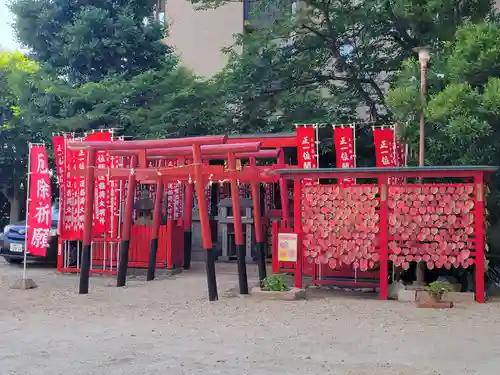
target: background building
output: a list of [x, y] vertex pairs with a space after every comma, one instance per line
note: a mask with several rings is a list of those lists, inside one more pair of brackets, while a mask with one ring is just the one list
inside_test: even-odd
[[[168, 35], [166, 39], [167, 44], [173, 47], [180, 56], [183, 64], [194, 71], [198, 75], [206, 77], [212, 76], [224, 68], [227, 62], [227, 56], [222, 52], [223, 48], [231, 46], [234, 41], [234, 35], [246, 31], [250, 31], [254, 28], [264, 26], [276, 19], [278, 13], [278, 9], [269, 9], [255, 17], [250, 17], [251, 13], [258, 4], [258, 0], [243, 0], [239, 2], [231, 2], [216, 9], [204, 10], [198, 10], [187, 0], [159, 0], [159, 20], [164, 19], [168, 26]], [[164, 11], [164, 16], [160, 15]]]

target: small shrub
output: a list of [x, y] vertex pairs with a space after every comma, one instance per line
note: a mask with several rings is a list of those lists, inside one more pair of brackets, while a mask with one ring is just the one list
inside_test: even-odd
[[432, 296], [438, 298], [442, 298], [443, 296], [444, 295], [452, 290], [449, 285], [440, 281], [436, 281], [431, 283], [426, 288], [427, 292]]
[[283, 292], [289, 290], [285, 283], [283, 275], [273, 275], [266, 277], [263, 281], [262, 286], [262, 290], [267, 291], [276, 291]]

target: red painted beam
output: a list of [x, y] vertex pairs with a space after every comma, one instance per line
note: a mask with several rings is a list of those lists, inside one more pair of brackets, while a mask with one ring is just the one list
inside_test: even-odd
[[[165, 183], [178, 181], [185, 182], [189, 179], [190, 175], [193, 179], [194, 170], [192, 165], [187, 165], [183, 167], [164, 168], [138, 168], [133, 171], [138, 181], [142, 183], [146, 181], [156, 182], [160, 176]], [[269, 166], [248, 166], [242, 167], [242, 170], [238, 171], [238, 179], [242, 182], [250, 182], [254, 180], [261, 182], [277, 182], [280, 176], [273, 171], [274, 166]], [[107, 169], [94, 169], [95, 173], [95, 177], [104, 176], [108, 176], [114, 180], [127, 180], [131, 173], [131, 168], [117, 168]], [[208, 181], [210, 174], [213, 182], [221, 180], [229, 179], [228, 171], [221, 165], [213, 165], [211, 166], [204, 166], [203, 172], [204, 178]], [[85, 170], [71, 170], [69, 175], [73, 177], [85, 175]]]
[[[276, 159], [279, 157], [281, 150], [277, 149], [273, 150], [264, 150], [260, 150], [255, 152], [234, 152], [237, 159], [248, 159], [252, 158], [259, 159]], [[203, 160], [227, 160], [227, 153], [220, 153], [222, 154], [208, 155], [202, 155]], [[165, 156], [149, 156], [155, 153], [147, 153], [148, 159], [153, 160], [162, 160], [169, 158]], [[127, 156], [132, 155], [134, 152], [130, 152]], [[126, 156], [121, 154], [120, 154], [120, 156]], [[114, 152], [113, 155], [117, 155]], [[202, 153], [203, 151], [203, 146], [202, 147]]]
[[221, 145], [225, 143], [227, 139], [227, 136], [206, 136], [202, 137], [178, 138], [174, 139], [152, 140], [120, 141], [112, 141], [102, 142], [96, 141], [68, 142], [67, 148], [71, 150], [90, 149], [90, 148], [98, 150], [145, 150], [150, 149], [182, 147], [196, 145]]
[[[228, 144], [202, 145], [200, 146], [201, 156], [203, 159], [205, 156], [227, 154], [229, 151], [236, 154], [241, 153], [254, 153], [259, 151], [261, 144], [260, 142], [250, 142], [248, 143], [243, 143], [230, 145]], [[146, 150], [146, 154], [148, 157], [159, 156], [167, 157], [192, 156], [192, 146], [188, 147], [158, 148]], [[114, 149], [109, 153], [114, 156], [130, 156], [139, 154], [141, 150], [139, 149], [128, 149], [125, 145], [120, 149]], [[91, 144], [97, 143], [96, 141]]]
[[250, 136], [252, 135], [244, 136], [228, 137], [226, 144], [233, 144], [251, 142], [258, 141], [262, 142], [262, 148], [276, 148], [285, 147], [296, 148], [297, 146], [296, 133], [282, 133], [280, 134], [276, 134], [275, 136], [267, 134]]

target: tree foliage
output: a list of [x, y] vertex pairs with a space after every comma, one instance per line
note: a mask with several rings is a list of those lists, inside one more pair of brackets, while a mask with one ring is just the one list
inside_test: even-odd
[[168, 48], [161, 42], [164, 36], [162, 26], [156, 22], [144, 21], [153, 14], [155, 0], [140, 1], [132, 0], [101, 0], [92, 2], [77, 0], [14, 0], [10, 8], [15, 16], [15, 26], [20, 42], [30, 49], [34, 58], [41, 63], [46, 64], [71, 82], [83, 83], [88, 82], [97, 82], [109, 74], [122, 74], [126, 76], [132, 76], [148, 69], [161, 67], [163, 58]]
[[[436, 165], [500, 165], [500, 27], [495, 21], [476, 24], [468, 23], [458, 28], [453, 42], [445, 42], [432, 54], [428, 73], [429, 93], [426, 103], [421, 103], [419, 97], [419, 63], [414, 58], [404, 62], [403, 67], [388, 95], [388, 102], [395, 115], [404, 124], [401, 128], [405, 137], [415, 143], [419, 135], [418, 115], [424, 110], [426, 123], [425, 134], [425, 164]], [[500, 179], [496, 173], [492, 181], [488, 204], [490, 214], [489, 219], [492, 228], [489, 232], [489, 243], [495, 252], [499, 252], [500, 198]], [[499, 269], [491, 268], [493, 272]]]
[[[322, 98], [331, 99], [325, 106], [329, 114], [336, 117], [338, 122], [358, 117], [386, 121], [392, 119], [392, 114], [385, 102], [385, 93], [394, 73], [398, 71], [402, 62], [414, 54], [414, 48], [423, 45], [438, 45], [441, 41], [453, 39], [456, 28], [466, 20], [480, 21], [491, 12], [492, 4], [490, 0], [475, 0], [466, 2], [427, 0], [365, 0], [361, 1], [339, 0], [307, 0], [299, 2], [298, 9], [294, 14], [288, 0], [269, 1], [255, 12], [249, 23], [256, 22], [263, 12], [272, 5], [280, 7], [282, 14], [269, 28], [260, 28], [239, 36], [233, 49], [230, 63], [226, 71], [230, 78], [225, 79], [230, 82], [229, 88], [236, 96], [259, 102], [261, 106], [274, 106], [276, 92], [280, 94], [320, 90]], [[194, 3], [207, 6], [219, 6], [221, 1], [199, 0]]]
[[429, 96], [426, 103], [421, 103], [419, 97], [419, 62], [414, 59], [407, 60], [388, 95], [388, 102], [398, 119], [406, 125], [402, 128], [406, 136], [411, 139], [418, 137], [418, 118], [420, 111], [424, 110], [427, 124], [426, 131], [426, 160], [427, 164], [448, 165], [464, 164], [469, 165], [497, 165], [500, 161], [497, 150], [500, 150], [500, 135], [498, 131], [500, 124], [500, 62], [500, 28], [493, 22], [476, 24], [468, 23], [457, 29], [455, 41], [443, 43], [442, 47], [432, 54], [430, 67], [428, 72]]
[[39, 132], [32, 128], [22, 115], [23, 105], [22, 98], [34, 89], [34, 78], [38, 70], [38, 64], [28, 59], [21, 52], [10, 52], [0, 51], [0, 108], [0, 193], [4, 195], [10, 205], [10, 221], [18, 221], [23, 193], [21, 187], [25, 177], [24, 171], [26, 166], [28, 151], [28, 142], [33, 142], [39, 140]]
[[86, 131], [98, 128], [122, 128], [124, 133], [142, 137], [165, 136], [180, 136], [201, 134], [227, 120], [225, 105], [214, 93], [215, 88], [209, 82], [201, 82], [190, 72], [180, 66], [177, 58], [163, 42], [164, 34], [163, 26], [151, 18], [157, 1], [115, 0], [110, 1], [24, 0], [15, 0], [11, 7], [16, 17], [16, 28], [20, 41], [29, 48], [33, 57], [39, 61], [47, 74], [39, 80], [40, 87], [36, 95], [26, 100], [25, 116], [37, 122], [39, 126], [51, 131]]

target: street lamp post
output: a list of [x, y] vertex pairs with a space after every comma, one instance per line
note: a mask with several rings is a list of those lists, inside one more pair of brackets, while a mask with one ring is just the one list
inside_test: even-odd
[[[427, 74], [428, 62], [430, 58], [430, 48], [425, 46], [416, 48], [416, 53], [417, 51], [420, 64], [420, 93], [421, 105], [419, 137], [419, 166], [424, 167], [425, 137], [425, 120], [424, 107], [426, 102], [427, 86]], [[425, 285], [425, 263], [417, 263], [416, 272], [416, 285], [418, 286]]]
[[430, 49], [427, 47], [420, 47], [415, 50], [419, 53], [418, 54], [420, 65], [420, 96], [422, 108], [420, 115], [420, 123], [419, 146], [419, 166], [424, 166], [425, 139], [425, 123], [424, 106], [426, 102], [427, 86], [427, 74], [428, 62], [430, 58]]

